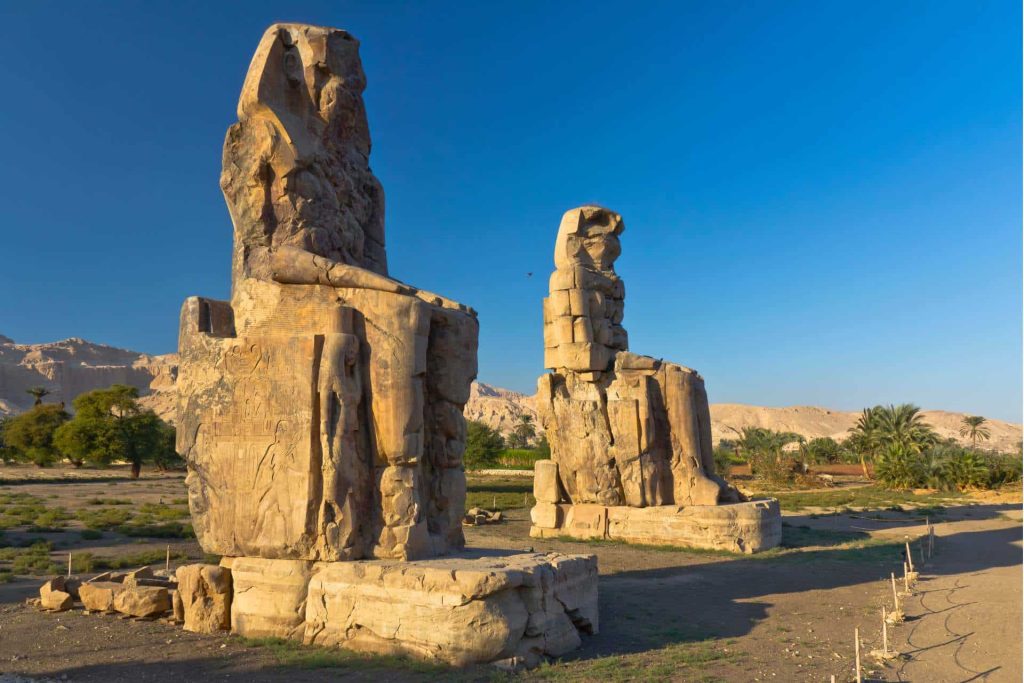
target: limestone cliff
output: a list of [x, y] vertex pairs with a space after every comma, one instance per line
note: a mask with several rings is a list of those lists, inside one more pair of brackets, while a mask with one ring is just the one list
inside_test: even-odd
[[177, 373], [177, 360], [174, 354], [156, 356], [94, 343], [78, 338], [40, 344], [19, 344], [0, 334], [0, 415], [18, 413], [31, 408], [35, 399], [26, 392], [29, 388], [42, 386], [51, 392], [44, 400], [49, 403], [64, 402], [70, 411], [73, 399], [80, 394], [119, 383], [137, 387], [155, 409], [156, 405], [168, 404], [163, 410], [164, 416], [172, 405], [165, 400], [175, 385]]

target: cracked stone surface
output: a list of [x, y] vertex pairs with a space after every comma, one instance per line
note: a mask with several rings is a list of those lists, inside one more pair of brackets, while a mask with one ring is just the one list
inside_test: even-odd
[[[551, 464], [536, 480], [538, 505], [534, 512], [534, 530], [573, 529], [582, 537], [608, 538], [608, 511], [624, 508], [615, 515], [621, 538], [643, 542], [672, 542], [673, 533], [683, 545], [703, 536], [696, 522], [700, 515], [680, 510], [742, 503], [743, 497], [714, 472], [710, 413], [703, 378], [694, 370], [666, 361], [629, 352], [626, 330], [622, 327], [625, 292], [623, 283], [614, 269], [624, 225], [620, 215], [599, 206], [584, 206], [564, 213], [556, 240], [549, 296], [543, 300], [545, 364], [552, 372], [539, 377], [536, 409], [551, 446]], [[779, 543], [774, 528], [781, 528], [776, 505], [770, 527], [750, 537], [708, 538], [700, 545], [738, 549]], [[633, 508], [657, 508], [659, 514], [632, 514]], [[743, 514], [765, 515], [762, 508], [745, 508]], [[709, 522], [724, 516], [709, 512]], [[572, 504], [561, 512], [558, 503]]]
[[478, 324], [473, 309], [390, 277], [384, 247], [383, 193], [367, 162], [371, 143], [361, 96], [365, 83], [356, 40], [343, 30], [279, 23], [266, 30], [249, 67], [238, 106], [239, 121], [227, 131], [221, 183], [234, 225], [231, 300], [186, 299], [180, 318], [177, 420], [178, 448], [188, 462], [189, 503], [197, 539], [206, 552], [223, 556], [222, 568], [194, 565], [179, 570], [179, 594], [186, 629], [290, 638], [372, 652], [399, 653], [456, 664], [505, 660], [514, 665], [536, 665], [542, 656], [563, 654], [580, 645], [580, 633], [597, 630], [597, 570], [594, 556], [436, 557], [462, 551], [466, 484], [462, 460], [467, 433], [463, 413], [477, 369]]
[[365, 652], [411, 656], [459, 665], [504, 660], [533, 667], [545, 656], [561, 656], [580, 646], [580, 633], [598, 632], [597, 565], [595, 556], [527, 553], [487, 556], [476, 554], [411, 562], [377, 561], [327, 563], [247, 558], [229, 560], [236, 593], [231, 612], [235, 633], [251, 637], [301, 637], [308, 643], [343, 646]]
[[361, 94], [366, 84], [355, 39], [345, 31], [297, 24], [275, 24], [266, 31], [253, 57], [238, 104], [238, 118], [225, 139], [221, 184], [234, 226], [231, 301], [226, 303], [193, 296], [182, 307], [179, 338], [178, 449], [187, 459], [190, 507], [197, 536], [205, 551], [226, 556], [338, 561], [377, 557], [404, 559], [428, 557], [464, 546], [461, 524], [465, 493], [462, 455], [465, 445], [463, 409], [476, 373], [477, 319], [470, 308], [388, 277], [384, 246], [383, 193], [369, 166], [370, 138]]

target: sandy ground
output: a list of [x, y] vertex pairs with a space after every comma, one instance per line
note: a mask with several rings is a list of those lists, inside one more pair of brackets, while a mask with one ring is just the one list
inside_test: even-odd
[[1022, 680], [1022, 629], [1021, 512], [1019, 508], [1003, 513], [1003, 519], [968, 519], [939, 527], [937, 542], [939, 550], [924, 570], [924, 576], [916, 595], [908, 600], [906, 610], [910, 620], [902, 632], [897, 649], [911, 656], [898, 670], [899, 681], [997, 681], [1018, 682]]
[[[817, 516], [813, 514], [788, 515], [784, 539], [796, 533], [820, 533], [820, 543], [789, 554], [750, 557], [529, 538], [526, 510], [510, 510], [508, 524], [466, 529], [470, 546], [598, 554], [600, 569], [601, 630], [560, 666], [520, 676], [524, 681], [559, 674], [572, 680], [594, 680], [597, 670], [589, 668], [613, 656], [628, 662], [664, 663], [667, 653], [680, 644], [707, 642], [719, 652], [715, 661], [685, 665], [658, 680], [801, 681], [853, 680], [853, 627], [861, 629], [864, 652], [881, 646], [880, 609], [891, 604], [888, 574], [901, 568], [901, 542], [924, 534], [923, 519], [903, 514]], [[870, 664], [873, 681], [1021, 681], [1021, 505], [996, 501], [950, 508], [938, 524], [937, 552], [923, 569], [918, 594], [906, 601], [907, 623], [892, 630], [897, 648], [913, 657], [886, 667]], [[283, 668], [272, 652], [228, 636], [199, 636], [162, 623], [83, 614], [80, 609], [60, 614], [43, 613], [23, 605], [25, 598], [37, 594], [38, 578], [0, 584], [0, 674], [78, 681], [206, 681], [438, 680], [438, 673], [363, 666], [319, 669]], [[10, 488], [68, 504], [101, 493], [150, 500], [179, 494], [183, 483], [173, 476], [133, 482], [32, 483]], [[879, 543], [859, 550], [829, 541], [829, 534], [854, 532]], [[440, 678], [487, 679], [494, 675], [489, 669], [444, 673]], [[175, 543], [194, 558], [202, 555], [194, 541]]]

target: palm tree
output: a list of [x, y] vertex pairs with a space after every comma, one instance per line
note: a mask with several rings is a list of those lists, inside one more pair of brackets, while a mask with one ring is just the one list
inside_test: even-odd
[[978, 439], [985, 440], [989, 439], [991, 434], [989, 429], [983, 425], [987, 421], [985, 417], [966, 415], [963, 418], [959, 432], [960, 436], [970, 438], [972, 443], [972, 447], [976, 449]]
[[26, 390], [26, 392], [34, 397], [34, 406], [38, 406], [42, 404], [42, 398], [51, 393], [49, 390], [41, 386], [36, 386]]
[[911, 404], [903, 404], [896, 406], [876, 407], [874, 411], [878, 414], [881, 443], [887, 447], [894, 443], [919, 454], [928, 447], [934, 445], [939, 441], [938, 436], [925, 421], [919, 407]]
[[873, 408], [864, 408], [855, 426], [849, 430], [850, 436], [845, 443], [858, 454], [863, 474], [866, 478], [870, 479], [870, 474], [867, 467], [867, 459], [874, 459], [881, 447], [880, 438], [881, 428], [879, 410], [882, 406], [877, 406]]

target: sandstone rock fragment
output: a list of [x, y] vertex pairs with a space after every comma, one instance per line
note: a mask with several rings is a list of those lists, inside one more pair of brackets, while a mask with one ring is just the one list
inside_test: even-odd
[[142, 618], [152, 618], [160, 616], [172, 608], [169, 592], [167, 588], [159, 586], [146, 586], [126, 581], [121, 590], [114, 595], [113, 606], [115, 611], [127, 615]]
[[45, 609], [53, 611], [63, 611], [69, 609], [73, 606], [74, 600], [71, 594], [65, 591], [65, 577], [57, 577], [44, 582], [40, 588], [40, 606]]
[[123, 589], [123, 585], [118, 582], [93, 580], [82, 584], [79, 589], [80, 597], [84, 607], [90, 611], [105, 613], [111, 613], [115, 611], [114, 600], [117, 594]]
[[230, 629], [230, 614], [232, 594], [231, 570], [216, 565], [197, 564], [178, 567], [176, 574], [178, 583], [176, 594], [182, 605], [184, 630], [202, 633], [214, 633], [218, 631]]

